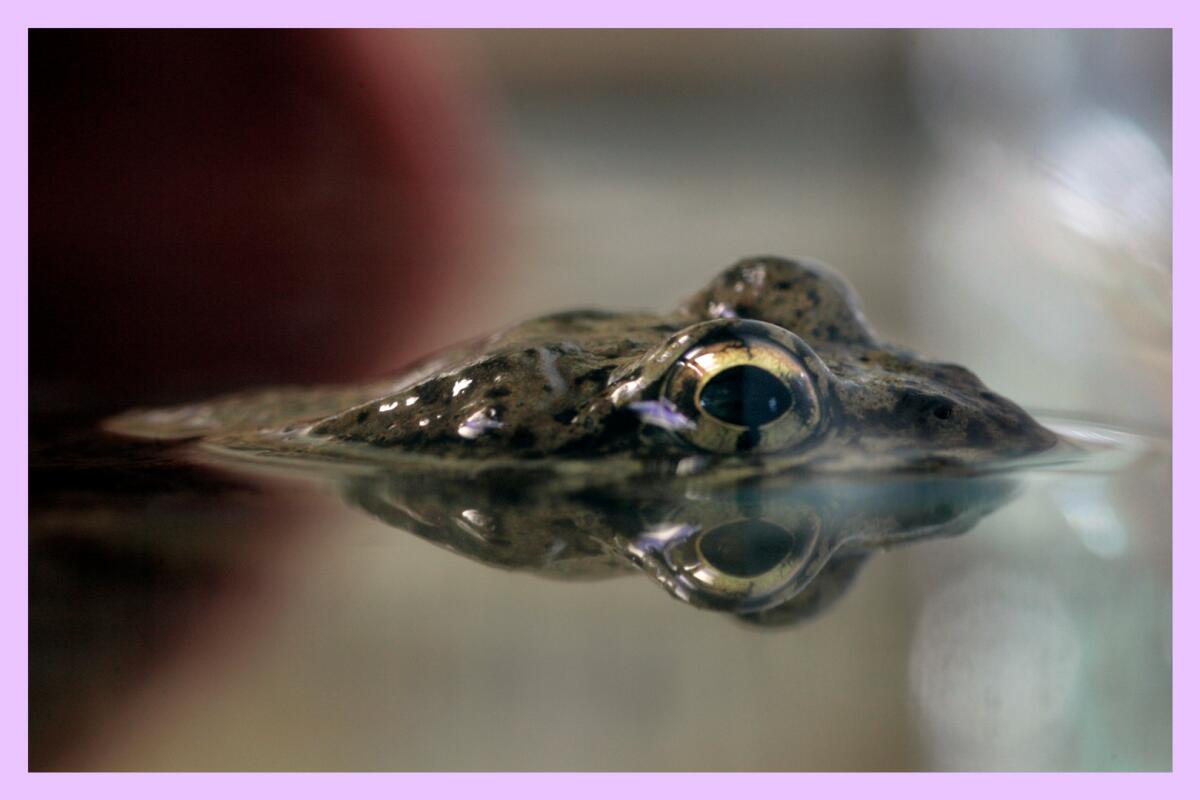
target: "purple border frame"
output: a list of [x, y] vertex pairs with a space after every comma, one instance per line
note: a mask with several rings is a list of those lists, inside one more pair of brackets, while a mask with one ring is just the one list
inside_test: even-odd
[[[415, 7], [378, 0], [352, 0], [315, 4], [218, 0], [187, 6], [136, 0], [34, 2], [13, 0], [3, 13], [3, 97], [12, 112], [3, 130], [4, 239], [10, 261], [5, 276], [2, 348], [6, 374], [22, 376], [1, 401], [8, 419], [28, 419], [28, 380], [27, 29], [31, 27], [590, 27], [1173, 27], [1175, 141], [1196, 141], [1198, 120], [1195, 92], [1197, 34], [1184, 1], [1140, 0], [1136, 3], [1020, 0], [970, 6], [949, 0], [898, 3], [881, 0], [809, 8], [779, 0], [750, 0], [708, 8], [686, 0], [662, 0], [654, 4], [622, 0], [586, 7], [540, 0], [476, 1]], [[517, 797], [569, 793], [574, 798], [605, 797], [615, 793], [691, 794], [703, 797], [762, 791], [885, 790], [890, 795], [1008, 797], [1014, 792], [1064, 792], [1125, 799], [1131, 790], [1162, 796], [1197, 796], [1195, 778], [1197, 689], [1177, 676], [1192, 674], [1200, 647], [1191, 621], [1200, 589], [1179, 576], [1197, 568], [1197, 543], [1188, 535], [1174, 537], [1173, 666], [1173, 774], [913, 774], [909, 775], [665, 774], [31, 774], [27, 772], [27, 667], [28, 445], [26, 425], [20, 427], [3, 462], [4, 510], [13, 552], [4, 560], [0, 593], [7, 613], [0, 615], [8, 657], [0, 665], [4, 795], [11, 797], [149, 797], [169, 790], [173, 798], [209, 798], [214, 793], [281, 792], [290, 798], [323, 797], [333, 790], [458, 792]], [[1175, 263], [1184, 265], [1174, 278], [1174, 352], [1187, 364], [1200, 337], [1196, 319], [1182, 312], [1196, 299], [1196, 277], [1187, 265], [1196, 248], [1192, 228], [1177, 223], [1198, 210], [1192, 182], [1197, 169], [1190, 148], [1174, 146], [1175, 200]], [[1200, 425], [1186, 413], [1174, 433], [1174, 531], [1193, 532], [1200, 514], [1200, 493], [1185, 491], [1198, 472], [1194, 446], [1200, 441]], [[1173, 408], [1195, 409], [1200, 379], [1188, 368], [1175, 371]]]

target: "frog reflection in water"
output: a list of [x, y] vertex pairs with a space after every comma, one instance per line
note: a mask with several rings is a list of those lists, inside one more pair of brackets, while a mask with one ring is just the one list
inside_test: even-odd
[[874, 550], [963, 533], [1014, 496], [1018, 485], [1014, 477], [901, 475], [795, 481], [794, 476], [778, 475], [707, 486], [697, 477], [615, 483], [599, 487], [577, 480], [518, 470], [495, 471], [480, 481], [453, 480], [436, 473], [385, 469], [347, 477], [343, 489], [346, 500], [386, 523], [489, 566], [569, 580], [586, 580], [642, 571], [676, 598], [694, 606], [727, 612], [744, 621], [774, 626], [800, 622], [825, 611], [844, 593]]
[[736, 263], [673, 312], [661, 315], [576, 311], [541, 317], [437, 356], [398, 377], [356, 387], [262, 390], [172, 409], [127, 414], [109, 423], [117, 432], [159, 438], [202, 437], [221, 449], [338, 460], [420, 457], [486, 466], [503, 463], [581, 460], [663, 472], [762, 470], [774, 465], [819, 472], [911, 470], [951, 471], [1048, 450], [1056, 438], [1014, 403], [988, 390], [974, 374], [959, 366], [928, 361], [879, 340], [865, 320], [852, 289], [832, 269], [815, 263], [760, 256]]

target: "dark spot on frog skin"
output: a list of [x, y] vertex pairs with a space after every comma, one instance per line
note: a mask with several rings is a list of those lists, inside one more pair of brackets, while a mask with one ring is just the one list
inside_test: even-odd
[[569, 425], [573, 422], [577, 415], [575, 408], [567, 408], [552, 415], [553, 419], [560, 424]]
[[521, 450], [527, 449], [533, 446], [536, 442], [536, 436], [531, 430], [525, 427], [519, 427], [513, 433], [509, 443], [513, 448]]
[[492, 388], [486, 393], [486, 396], [493, 399], [505, 397], [511, 395], [511, 390], [506, 387], [501, 386]]
[[564, 456], [575, 456], [593, 454], [600, 452], [611, 452], [614, 446], [618, 448], [636, 436], [641, 427], [640, 420], [636, 414], [627, 409], [618, 409], [604, 417], [603, 422], [581, 437], [567, 442], [556, 449], [554, 454]]
[[1023, 423], [1017, 416], [1001, 415], [995, 418], [996, 425], [1002, 429], [1005, 433], [1012, 434], [1017, 434], [1023, 429]]
[[364, 409], [356, 415], [356, 421], [361, 424], [366, 421], [369, 416], [369, 411]]
[[600, 367], [591, 370], [580, 375], [574, 379], [574, 384], [578, 386], [588, 382], [603, 384], [607, 382], [608, 378], [612, 371], [612, 367]]
[[945, 400], [938, 396], [910, 390], [902, 393], [896, 402], [893, 412], [904, 423], [918, 422], [931, 416], [941, 420], [949, 419], [952, 412], [952, 406]]
[[876, 426], [896, 432], [907, 431], [917, 439], [928, 440], [934, 436], [940, 421], [950, 418], [951, 410], [949, 403], [941, 397], [909, 389], [901, 390], [891, 410], [878, 411], [868, 415], [867, 421]]
[[492, 369], [496, 375], [507, 375], [512, 371], [513, 367], [512, 361], [507, 354], [498, 354], [493, 358]]
[[984, 424], [978, 420], [971, 420], [967, 425], [965, 429], [966, 442], [973, 447], [984, 448], [990, 446], [993, 441], [993, 437]]

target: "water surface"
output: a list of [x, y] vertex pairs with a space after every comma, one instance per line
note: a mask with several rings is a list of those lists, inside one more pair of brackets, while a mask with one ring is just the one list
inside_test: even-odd
[[316, 471], [278, 463], [249, 467], [181, 447], [129, 442], [95, 432], [89, 421], [35, 423], [31, 468], [31, 765], [36, 769], [696, 770], [1161, 769], [1170, 768], [1170, 565], [1169, 450], [1164, 440], [1086, 421], [1049, 420], [1088, 453], [979, 475], [806, 478], [782, 476], [717, 485], [694, 480], [605, 485], [546, 477], [445, 480], [376, 468]]

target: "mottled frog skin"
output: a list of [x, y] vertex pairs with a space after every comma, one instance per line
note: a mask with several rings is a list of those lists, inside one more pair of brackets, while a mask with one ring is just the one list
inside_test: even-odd
[[529, 461], [612, 458], [671, 465], [680, 471], [781, 461], [813, 470], [899, 469], [942, 470], [1032, 454], [1051, 448], [1056, 437], [1012, 402], [990, 391], [974, 374], [957, 365], [928, 361], [878, 339], [863, 315], [853, 289], [832, 269], [814, 262], [758, 256], [734, 264], [672, 312], [662, 314], [573, 311], [541, 317], [433, 357], [402, 375], [357, 387], [264, 390], [167, 410], [131, 412], [109, 425], [122, 433], [161, 438], [204, 437], [231, 448], [313, 455], [429, 456], [459, 462]]

